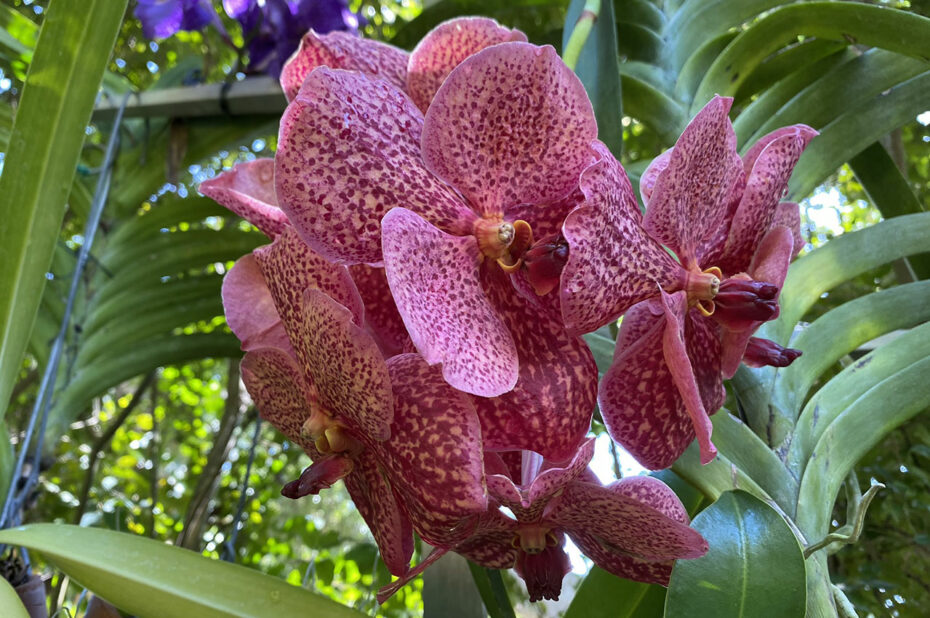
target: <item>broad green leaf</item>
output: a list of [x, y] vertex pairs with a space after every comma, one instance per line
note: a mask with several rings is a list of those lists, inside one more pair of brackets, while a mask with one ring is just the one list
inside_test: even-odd
[[737, 36], [737, 32], [724, 32], [718, 36], [707, 40], [688, 60], [678, 73], [675, 85], [675, 95], [678, 100], [685, 101], [691, 101], [704, 75], [722, 51]]
[[0, 542], [25, 547], [41, 554], [45, 559], [85, 587], [123, 610], [141, 617], [165, 618], [216, 617], [313, 616], [317, 618], [347, 618], [366, 615], [284, 581], [241, 566], [208, 558], [197, 553], [138, 536], [103, 529], [54, 524], [34, 524], [0, 532]]
[[[613, 2], [605, 0], [601, 2], [600, 10], [593, 27], [578, 57], [578, 61], [574, 69], [585, 88], [592, 103], [598, 127], [598, 138], [605, 143], [615, 156], [619, 157], [622, 151], [623, 133], [621, 121], [623, 116], [620, 72], [619, 66], [617, 32]], [[579, 18], [585, 5], [585, 0], [571, 0], [565, 20], [562, 45], [564, 49]]]
[[674, 144], [686, 124], [687, 119], [683, 108], [665, 93], [646, 82], [633, 76], [624, 74], [621, 78], [623, 94], [623, 106], [626, 114], [637, 119], [658, 133], [663, 142], [670, 144]]
[[778, 618], [804, 616], [806, 603], [806, 584], [804, 560], [799, 542], [783, 518], [774, 509], [745, 492], [735, 491], [726, 493], [696, 517], [691, 525], [705, 537], [709, 545], [709, 553], [698, 559], [677, 561], [672, 573], [665, 608], [665, 618], [714, 618], [725, 617]]
[[799, 35], [878, 47], [917, 58], [930, 58], [930, 20], [913, 13], [858, 3], [836, 2], [811, 2], [782, 6], [756, 22], [738, 36], [716, 60], [701, 83], [691, 107], [692, 114], [697, 112], [714, 94], [727, 95], [735, 94], [754, 69], [769, 55]]
[[16, 591], [5, 577], [0, 577], [0, 614], [6, 618], [31, 618]]
[[0, 228], [0, 287], [4, 292], [0, 299], [0, 417], [6, 408], [14, 380], [27, 345], [46, 281], [45, 275], [54, 250], [93, 103], [128, 0], [87, 0], [83, 2], [52, 0], [48, 6], [37, 46], [21, 96], [0, 182], [0, 193], [3, 197], [0, 216], [4, 223]]
[[490, 618], [514, 618], [514, 612], [499, 570], [484, 568], [469, 561], [468, 565], [475, 585], [481, 597]]
[[487, 615], [480, 595], [472, 578], [468, 562], [464, 557], [454, 553], [447, 553], [423, 573], [423, 586], [422, 595], [424, 607], [423, 618], [445, 618], [449, 616], [460, 616], [464, 618], [483, 618]]
[[771, 503], [772, 499], [758, 484], [724, 455], [719, 453], [708, 465], [701, 464], [698, 445], [695, 440], [672, 466], [671, 470], [677, 475], [691, 485], [699, 490], [708, 498], [713, 501], [718, 499], [725, 492], [740, 489], [750, 492], [761, 500]]
[[647, 584], [619, 578], [594, 565], [576, 591], [568, 610], [564, 613], [564, 618], [653, 618], [661, 616], [665, 600], [665, 589], [661, 586]]
[[36, 45], [39, 29], [37, 25], [11, 6], [1, 6], [0, 11], [0, 46], [4, 47], [27, 63], [31, 61], [32, 51]]
[[757, 93], [764, 91], [770, 86], [789, 76], [826, 57], [832, 56], [847, 49], [847, 42], [841, 42], [817, 39], [808, 39], [798, 44], [784, 49], [762, 62], [742, 84], [739, 91], [735, 95], [737, 105], [741, 105], [744, 100]]

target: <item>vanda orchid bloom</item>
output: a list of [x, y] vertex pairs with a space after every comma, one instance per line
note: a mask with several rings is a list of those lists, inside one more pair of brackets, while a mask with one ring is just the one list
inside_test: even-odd
[[[657, 470], [671, 465], [696, 436], [704, 464], [714, 457], [709, 415], [722, 405], [725, 394], [721, 380], [732, 376], [744, 356], [751, 363], [785, 365], [798, 355], [771, 342], [749, 339], [759, 324], [778, 315], [778, 295], [799, 236], [798, 204], [780, 202], [795, 162], [816, 131], [802, 124], [780, 129], [760, 139], [742, 158], [737, 154], [735, 133], [727, 116], [732, 99], [715, 97], [689, 124], [674, 147], [656, 159], [642, 176], [641, 190], [647, 213], [643, 219], [621, 165], [607, 155], [582, 174], [581, 186], [587, 200], [567, 217], [562, 231], [569, 246], [569, 258], [562, 274], [560, 296], [563, 318], [570, 331], [589, 332], [624, 314], [613, 364], [599, 386], [599, 405], [610, 435], [646, 466]], [[677, 262], [662, 246], [674, 252]]]
[[[526, 583], [530, 600], [559, 599], [563, 576], [570, 570], [569, 558], [564, 549], [566, 535], [600, 567], [618, 576], [639, 581], [667, 585], [674, 560], [700, 557], [708, 550], [707, 543], [699, 533], [690, 528], [687, 513], [674, 492], [657, 479], [646, 477], [629, 477], [602, 487], [587, 467], [594, 453], [594, 441], [592, 437], [586, 441], [566, 465], [554, 465], [530, 451], [506, 453], [504, 458], [490, 452], [486, 459], [488, 490], [492, 498], [490, 506], [469, 538], [455, 547], [454, 551], [483, 566], [490, 568], [514, 568]], [[381, 590], [377, 598], [382, 601], [412, 579], [444, 553], [440, 548], [404, 577]], [[514, 517], [503, 515], [501, 507], [508, 509]]]
[[[485, 447], [494, 450], [524, 449], [544, 441], [551, 448], [542, 454], [557, 461], [570, 457], [588, 428], [596, 394], [596, 369], [590, 352], [579, 338], [567, 335], [558, 316], [531, 310], [509, 279], [534, 235], [543, 236], [556, 232], [566, 212], [578, 204], [578, 175], [596, 156], [589, 146], [597, 134], [592, 109], [580, 82], [551, 49], [522, 42], [526, 37], [484, 18], [464, 18], [441, 24], [409, 56], [390, 46], [333, 33], [322, 36], [308, 33], [300, 50], [282, 72], [282, 87], [293, 97], [282, 122], [275, 168], [276, 195], [281, 208], [304, 240], [320, 254], [339, 264], [384, 264], [392, 295], [416, 349], [432, 364], [442, 363], [443, 376], [452, 386], [481, 398], [475, 400], [485, 428]], [[559, 437], [557, 441], [544, 440], [549, 432]]]
[[[412, 528], [438, 547], [460, 541], [461, 524], [485, 510], [486, 503], [479, 423], [468, 397], [447, 385], [436, 368], [428, 366], [417, 354], [400, 354], [386, 360], [374, 339], [363, 329], [364, 306], [345, 267], [331, 264], [305, 246], [292, 228], [285, 228], [273, 243], [240, 260], [227, 276], [228, 286], [224, 286], [224, 302], [233, 330], [241, 337], [244, 332], [240, 318], [253, 308], [259, 324], [273, 324], [242, 342], [248, 350], [242, 364], [243, 379], [261, 414], [292, 441], [302, 446], [315, 462], [281, 492], [292, 498], [315, 493], [342, 479], [373, 533], [388, 569], [399, 576], [407, 571], [413, 548]], [[290, 345], [283, 345], [267, 300], [268, 296]], [[250, 269], [247, 277], [238, 270]]]

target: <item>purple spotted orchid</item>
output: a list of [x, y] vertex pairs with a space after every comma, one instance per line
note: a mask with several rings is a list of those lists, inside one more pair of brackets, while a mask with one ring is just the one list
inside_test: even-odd
[[[599, 566], [618, 576], [639, 581], [667, 585], [674, 560], [700, 557], [707, 551], [707, 542], [690, 527], [687, 513], [674, 492], [657, 479], [646, 477], [630, 477], [602, 487], [588, 467], [594, 452], [594, 438], [586, 441], [566, 465], [554, 465], [529, 451], [507, 453], [502, 457], [490, 452], [486, 460], [488, 490], [492, 499], [489, 509], [478, 522], [470, 537], [454, 547], [454, 551], [485, 567], [502, 569], [514, 568], [525, 581], [531, 601], [559, 598], [564, 575], [571, 569], [564, 547], [565, 538], [569, 537]], [[425, 569], [446, 550], [440, 548], [402, 578], [381, 591], [378, 598], [382, 601]], [[513, 517], [503, 514], [501, 507], [508, 509]]]
[[640, 180], [646, 215], [642, 217], [622, 168], [606, 151], [600, 161], [582, 174], [581, 186], [586, 200], [567, 217], [562, 231], [570, 250], [560, 283], [561, 308], [566, 326], [574, 332], [589, 332], [623, 315], [613, 365], [601, 382], [598, 402], [610, 435], [646, 466], [655, 469], [668, 467], [697, 436], [704, 464], [715, 456], [709, 417], [724, 401], [723, 379], [731, 377], [744, 357], [753, 364], [786, 365], [798, 354], [751, 336], [760, 324], [777, 316], [779, 292], [799, 237], [798, 204], [780, 202], [792, 170], [804, 148], [816, 132], [803, 124], [787, 127], [761, 138], [742, 158], [737, 154], [735, 133], [727, 116], [732, 99], [716, 97], [692, 120], [674, 147], [653, 161]]
[[[526, 44], [524, 35], [482, 18], [465, 18], [439, 25], [410, 55], [389, 46], [333, 33], [322, 36], [310, 33], [282, 73], [282, 87], [292, 100], [283, 118], [275, 167], [276, 193], [280, 206], [303, 239], [316, 251], [336, 263], [384, 265], [391, 292], [413, 344], [430, 364], [442, 363], [443, 376], [452, 386], [474, 395], [485, 429], [485, 447], [494, 450], [529, 449], [546, 443], [545, 456], [559, 461], [571, 456], [589, 426], [595, 395], [595, 365], [583, 341], [565, 332], [559, 316], [533, 309], [510, 281], [533, 237], [556, 233], [566, 213], [578, 203], [578, 174], [596, 158], [590, 146], [597, 134], [591, 106], [581, 84], [551, 48]], [[549, 432], [561, 438], [547, 441]]]

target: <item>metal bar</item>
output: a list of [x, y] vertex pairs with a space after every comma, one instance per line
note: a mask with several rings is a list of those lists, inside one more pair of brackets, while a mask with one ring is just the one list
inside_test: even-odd
[[[258, 76], [224, 84], [209, 84], [147, 91], [133, 94], [125, 110], [124, 117], [194, 117], [260, 115], [280, 115], [286, 107], [287, 102], [277, 81], [267, 76]], [[111, 120], [116, 114], [120, 104], [108, 99], [100, 99], [92, 115], [94, 121]]]

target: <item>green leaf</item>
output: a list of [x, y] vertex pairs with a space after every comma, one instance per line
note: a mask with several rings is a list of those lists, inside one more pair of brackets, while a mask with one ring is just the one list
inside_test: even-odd
[[621, 78], [625, 113], [637, 119], [658, 133], [663, 142], [669, 144], [674, 144], [686, 124], [684, 108], [663, 92], [646, 82], [633, 76], [624, 74]]
[[487, 615], [480, 595], [472, 579], [468, 561], [463, 557], [454, 553], [447, 553], [423, 573], [423, 586], [422, 595], [424, 607], [423, 618], [444, 618], [450, 616], [460, 616], [464, 618], [483, 618]]
[[53, 524], [34, 524], [0, 532], [0, 543], [26, 547], [39, 553], [48, 561], [82, 585], [125, 611], [142, 617], [177, 618], [225, 616], [314, 616], [320, 618], [348, 618], [366, 615], [307, 590], [289, 585], [284, 581], [238, 565], [207, 558], [197, 553], [129, 534], [102, 529]]
[[48, 7], [36, 49], [21, 96], [0, 182], [0, 195], [4, 196], [0, 210], [0, 264], [0, 289], [5, 290], [0, 299], [0, 418], [5, 410], [26, 347], [45, 284], [45, 274], [50, 264], [84, 137], [84, 129], [90, 117], [95, 97], [128, 0], [89, 0], [82, 2], [52, 0]]
[[16, 591], [5, 577], [0, 577], [0, 614], [7, 618], [31, 618]]
[[39, 29], [37, 25], [11, 6], [1, 6], [0, 11], [0, 45], [7, 48], [25, 62], [31, 62], [32, 52], [36, 45]]
[[708, 542], [710, 548], [706, 556], [693, 560], [678, 560], [672, 572], [665, 609], [665, 618], [737, 617], [776, 618], [805, 615], [806, 599], [805, 565], [799, 542], [783, 518], [771, 507], [742, 491], [726, 493], [696, 517], [692, 525]]
[[615, 346], [615, 341], [610, 335], [609, 326], [604, 326], [596, 331], [582, 336], [585, 341], [588, 345], [593, 355], [600, 375], [603, 376], [612, 364]]
[[479, 592], [490, 618], [514, 618], [514, 612], [505, 587], [500, 571], [479, 566], [469, 561], [468, 565], [475, 585]]
[[[598, 127], [598, 138], [605, 143], [614, 155], [619, 158], [622, 150], [623, 133], [621, 121], [623, 116], [620, 72], [619, 65], [617, 31], [613, 2], [609, 1], [602, 1], [594, 26], [580, 52], [575, 72], [583, 84], [592, 103]], [[582, 14], [586, 0], [572, 0], [567, 11], [563, 33], [563, 50], [565, 48], [574, 26]]]
[[715, 94], [726, 95], [735, 94], [754, 69], [769, 55], [800, 35], [836, 41], [844, 41], [886, 49], [917, 58], [930, 59], [930, 20], [915, 14], [893, 9], [857, 3], [835, 2], [811, 2], [782, 6], [753, 24], [738, 36], [716, 60], [703, 79], [690, 109], [693, 115]]
[[817, 39], [807, 39], [802, 42], [787, 48], [778, 52], [758, 66], [741, 86], [736, 95], [736, 105], [740, 105], [751, 96], [765, 90], [770, 86], [789, 76], [826, 57], [833, 56], [844, 51], [847, 47], [846, 42], [841, 42]]
[[622, 616], [626, 618], [650, 618], [661, 616], [665, 600], [665, 589], [661, 586], [647, 584], [619, 578], [595, 565], [586, 576], [576, 591], [568, 610], [564, 613], [564, 618], [616, 618]]

